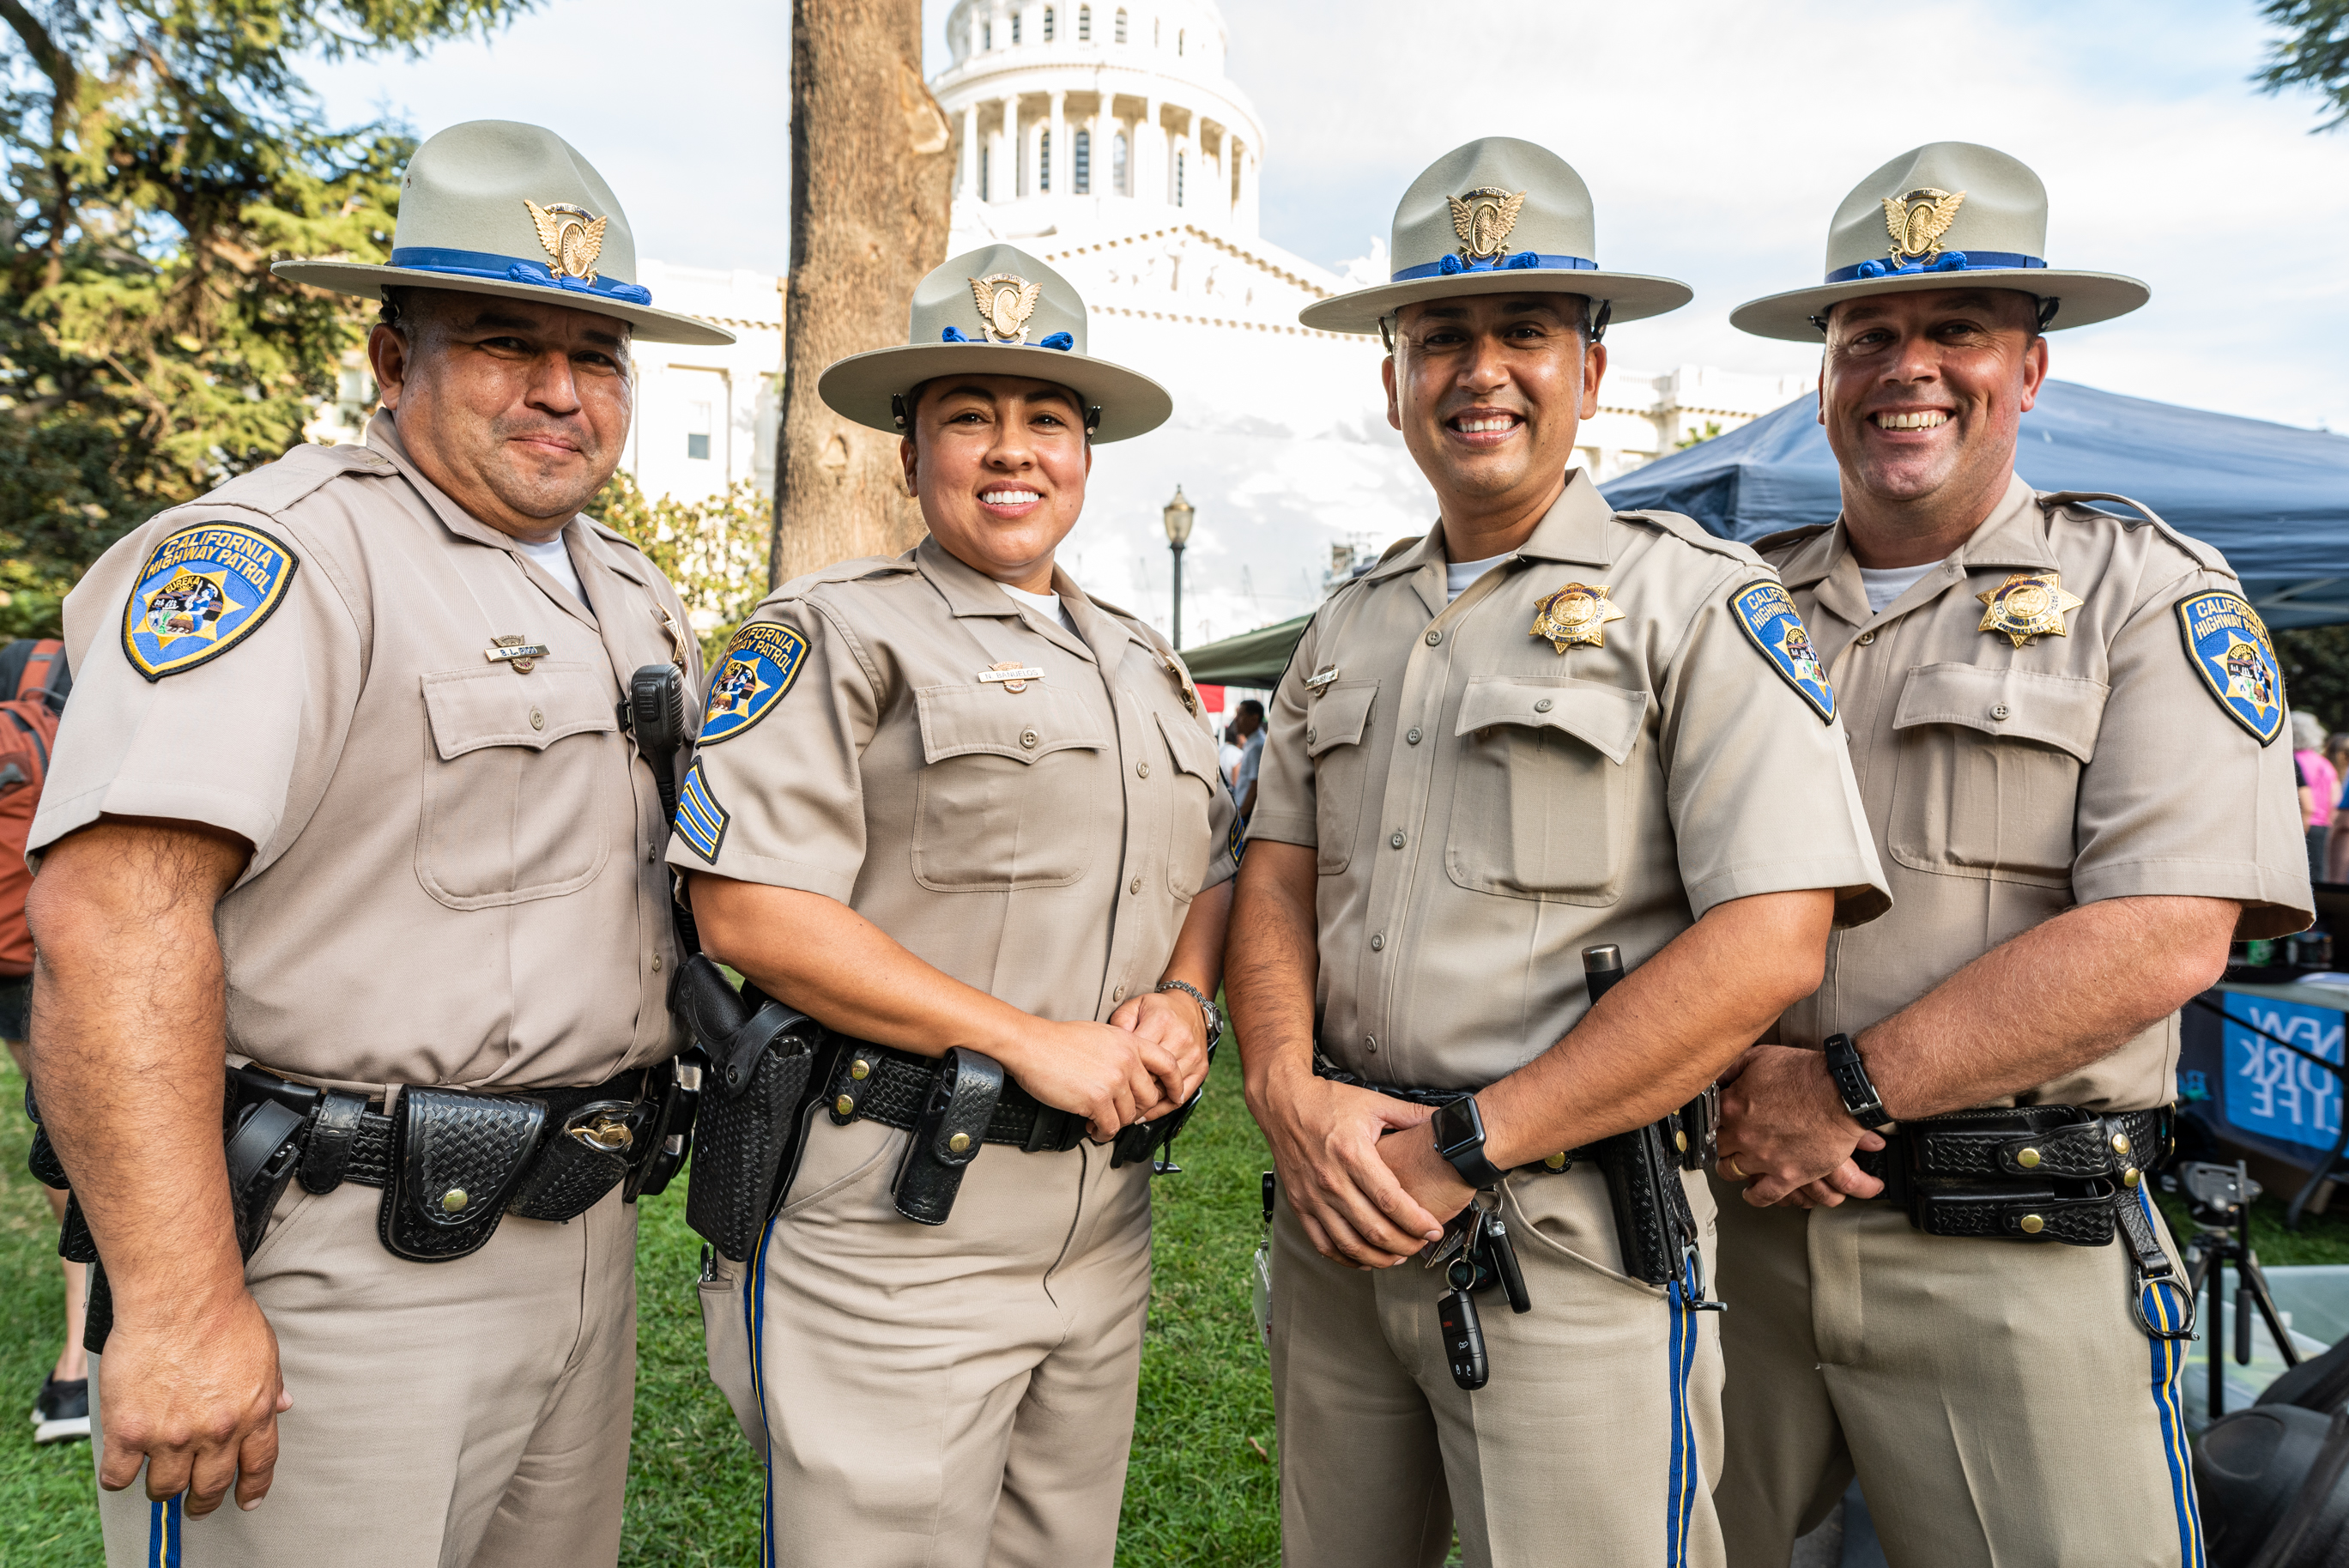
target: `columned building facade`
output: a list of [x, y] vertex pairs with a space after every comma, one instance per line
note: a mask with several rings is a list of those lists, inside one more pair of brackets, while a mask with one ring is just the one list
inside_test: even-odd
[[946, 22], [952, 64], [930, 83], [956, 136], [955, 202], [986, 207], [984, 224], [958, 222], [1015, 239], [1096, 225], [1135, 227], [1179, 219], [1247, 236], [1257, 232], [1263, 132], [1252, 105], [1225, 74], [1226, 30], [1214, 0], [958, 0]]

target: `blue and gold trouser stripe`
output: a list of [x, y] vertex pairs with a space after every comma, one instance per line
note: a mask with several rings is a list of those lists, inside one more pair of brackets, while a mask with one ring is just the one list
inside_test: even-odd
[[680, 789], [673, 830], [697, 854], [711, 864], [716, 864], [730, 820], [729, 814], [717, 801], [707, 781], [698, 758], [690, 768]]
[[[2192, 1342], [2183, 1337], [2165, 1337], [2149, 1334], [2152, 1396], [2159, 1421], [2171, 1498], [2178, 1525], [2182, 1568], [2206, 1568], [2206, 1553], [2192, 1473], [2180, 1383]], [[2190, 1304], [2182, 1285], [2174, 1280], [2147, 1282], [2139, 1286], [2143, 1321], [2162, 1332], [2178, 1330], [2189, 1321]], [[2150, 1217], [2153, 1206], [2141, 1185], [2137, 1194]]]
[[1700, 1335], [1695, 1314], [1687, 1305], [1695, 1290], [1692, 1280], [1686, 1276], [1668, 1287], [1671, 1423], [1666, 1557], [1666, 1568], [1682, 1568], [1687, 1562], [1693, 1506], [1700, 1477], [1689, 1391]]
[[184, 1526], [183, 1496], [175, 1496], [170, 1499], [150, 1503], [150, 1536], [146, 1561], [149, 1568], [181, 1568], [182, 1561], [182, 1537]]
[[[767, 1424], [763, 1370], [763, 1310], [767, 1275], [766, 1258], [779, 1220], [771, 1217], [747, 1267], [751, 1271], [742, 1295], [749, 1336], [749, 1356], [752, 1394], [759, 1407], [762, 1431]], [[766, 1454], [762, 1454], [761, 1541], [761, 1568], [779, 1568], [773, 1525], [773, 1489], [771, 1438]]]

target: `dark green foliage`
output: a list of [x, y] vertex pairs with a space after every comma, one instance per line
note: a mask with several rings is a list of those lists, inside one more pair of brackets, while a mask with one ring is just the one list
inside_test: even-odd
[[295, 68], [304, 54], [417, 53], [438, 37], [485, 32], [528, 7], [528, 0], [0, 0], [0, 637], [56, 630], [57, 601], [104, 545], [148, 516], [283, 453], [335, 391], [343, 356], [364, 339], [365, 310], [355, 301], [295, 287], [269, 275], [273, 260], [336, 253], [377, 262], [388, 253], [401, 169], [414, 144], [393, 125], [333, 129]]
[[2267, 0], [2260, 13], [2285, 33], [2270, 44], [2270, 64], [2252, 78], [2264, 92], [2278, 93], [2288, 88], [2302, 87], [2316, 90], [2333, 112], [2316, 129], [2332, 129], [2349, 122], [2349, 0]]
[[2323, 722], [2328, 733], [2349, 728], [2349, 625], [2277, 631], [2272, 636], [2292, 707], [2314, 712]]

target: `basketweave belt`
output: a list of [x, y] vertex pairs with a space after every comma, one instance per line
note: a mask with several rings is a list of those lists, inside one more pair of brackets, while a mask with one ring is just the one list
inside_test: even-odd
[[[939, 1060], [872, 1043], [835, 1037], [838, 1043], [824, 1092], [827, 1112], [834, 1125], [844, 1126], [863, 1118], [896, 1130], [912, 1130], [920, 1119], [939, 1071]], [[1029, 1152], [1070, 1150], [1086, 1137], [1088, 1119], [1045, 1105], [1007, 1076], [1000, 1097], [988, 1120], [981, 1142], [1018, 1148]]]
[[[305, 1190], [315, 1194], [327, 1193], [346, 1181], [378, 1190], [393, 1184], [394, 1119], [381, 1110], [379, 1102], [347, 1094], [332, 1094], [249, 1067], [230, 1069], [237, 1102], [231, 1114], [266, 1100], [308, 1119], [308, 1126], [298, 1137], [301, 1151], [294, 1174]], [[545, 1125], [558, 1130], [583, 1108], [601, 1102], [636, 1102], [641, 1091], [645, 1074], [639, 1068], [596, 1086], [530, 1090], [526, 1097], [475, 1096], [484, 1101], [525, 1098], [545, 1104]], [[516, 1186], [529, 1186], [527, 1171]]]
[[1907, 1211], [1914, 1226], [1927, 1234], [2056, 1242], [2085, 1247], [2110, 1244], [2118, 1228], [2127, 1234], [2133, 1216], [2150, 1241], [2137, 1189], [2167, 1152], [2170, 1115], [2166, 1109], [2102, 1114], [2065, 1105], [1963, 1111], [1905, 1123], [1886, 1136], [1887, 1149], [1854, 1154], [1859, 1168], [1887, 1183], [1884, 1198]]

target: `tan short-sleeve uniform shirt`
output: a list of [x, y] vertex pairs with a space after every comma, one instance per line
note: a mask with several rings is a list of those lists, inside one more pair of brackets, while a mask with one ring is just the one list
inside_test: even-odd
[[[67, 599], [64, 619], [75, 684], [29, 843], [35, 853], [103, 814], [193, 820], [239, 835], [254, 846], [251, 862], [218, 907], [231, 1051], [293, 1077], [373, 1092], [405, 1084], [507, 1090], [592, 1084], [675, 1051], [664, 991], [677, 958], [661, 850], [667, 830], [656, 783], [616, 717], [634, 669], [679, 657], [698, 690], [699, 660], [676, 593], [635, 548], [583, 516], [562, 533], [587, 600], [584, 605], [502, 534], [466, 514], [413, 467], [389, 416], [376, 416], [364, 446], [305, 447], [140, 527], [105, 553]], [[126, 624], [181, 612], [160, 601], [150, 563], [188, 529], [226, 523], [256, 552], [252, 583], [226, 582], [230, 612], [215, 654], [149, 679], [126, 653]], [[248, 618], [235, 606], [274, 570], [277, 595], [265, 615]], [[536, 659], [491, 658], [501, 636], [544, 647]]]
[[902, 557], [849, 562], [789, 583], [762, 603], [718, 663], [686, 809], [693, 817], [669, 844], [668, 862], [685, 870], [819, 893], [847, 903], [933, 967], [1030, 1013], [1058, 1021], [1101, 1019], [1160, 979], [1193, 897], [1234, 874], [1233, 806], [1189, 676], [1166, 644], [1133, 616], [1089, 598], [1057, 568], [1051, 583], [1076, 631], [1021, 605], [930, 539]]
[[[1383, 1082], [1440, 1088], [1479, 1088], [1523, 1066], [1565, 1034], [1588, 1005], [1579, 950], [1595, 943], [1619, 944], [1628, 966], [1644, 961], [1717, 903], [1775, 891], [1836, 889], [1839, 922], [1873, 919], [1887, 901], [1838, 726], [1804, 696], [1740, 624], [1732, 599], [1775, 577], [1751, 552], [1668, 513], [1614, 513], [1579, 470], [1523, 547], [1448, 604], [1442, 526], [1332, 596], [1308, 627], [1274, 698], [1251, 836], [1317, 850], [1319, 1043], [1338, 1065]], [[1538, 604], [1571, 583], [1601, 589], [1615, 612], [1599, 645], [1533, 634]]]
[[[1971, 540], [1880, 612], [1872, 614], [1842, 521], [1763, 542], [1799, 606], [1843, 707], [1853, 765], [1896, 902], [1887, 919], [1832, 937], [1822, 988], [1785, 1016], [1785, 1043], [1815, 1047], [1835, 1032], [1855, 1034], [1906, 1006], [1983, 953], [2078, 903], [2139, 894], [2195, 895], [2241, 901], [2240, 936], [2275, 935], [2306, 926], [2313, 909], [2288, 733], [2265, 745], [2224, 710], [2189, 654], [2176, 606], [2193, 596], [2240, 590], [2220, 553], [2155, 521], [2038, 494], [2018, 478]], [[2180, 1033], [2174, 1014], [2104, 1059], [2015, 1099], [2118, 1111], [2170, 1102]], [[1986, 602], [2016, 574], [2051, 573], [2071, 598], [2063, 633], [2014, 639], [1984, 625]]]

